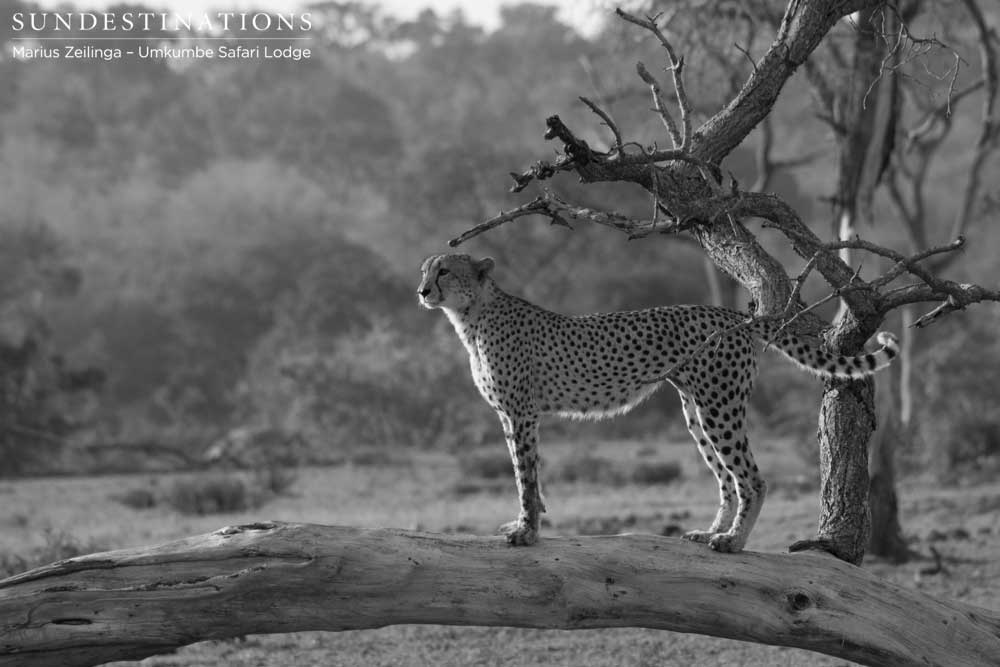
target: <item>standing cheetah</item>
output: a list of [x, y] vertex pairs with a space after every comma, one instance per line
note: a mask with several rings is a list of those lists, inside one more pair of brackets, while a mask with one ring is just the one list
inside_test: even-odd
[[645, 310], [571, 317], [551, 312], [502, 291], [489, 275], [495, 264], [491, 258], [475, 260], [466, 255], [434, 255], [423, 262], [418, 297], [424, 308], [442, 308], [468, 351], [473, 379], [482, 396], [498, 413], [514, 466], [521, 509], [516, 520], [501, 527], [511, 545], [530, 545], [537, 540], [542, 503], [537, 472], [539, 415], [546, 413], [596, 419], [626, 413], [668, 381], [679, 390], [687, 426], [720, 488], [720, 508], [707, 531], [690, 531], [684, 537], [728, 553], [742, 550], [762, 507], [767, 488], [750, 451], [746, 433], [746, 406], [756, 369], [755, 341], [781, 336], [770, 344], [798, 365], [823, 377], [861, 378], [887, 366], [899, 350], [893, 335], [879, 333], [880, 350], [854, 357], [832, 356], [809, 342], [778, 331], [779, 325], [763, 320], [744, 326], [746, 315], [727, 309], [702, 305], [659, 307]]

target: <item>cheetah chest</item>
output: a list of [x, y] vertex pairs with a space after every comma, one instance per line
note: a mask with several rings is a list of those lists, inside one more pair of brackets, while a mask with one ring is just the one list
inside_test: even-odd
[[475, 385], [489, 405], [495, 409], [506, 411], [526, 409], [525, 400], [530, 394], [530, 367], [531, 349], [516, 336], [503, 337], [477, 336], [473, 345], [469, 345], [470, 368]]

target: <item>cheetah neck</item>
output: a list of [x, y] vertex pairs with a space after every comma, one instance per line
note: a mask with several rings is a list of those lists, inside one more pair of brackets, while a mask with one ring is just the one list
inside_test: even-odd
[[461, 309], [443, 308], [444, 312], [453, 326], [460, 339], [471, 355], [476, 356], [477, 352], [475, 341], [481, 317], [485, 308], [495, 300], [507, 296], [492, 280], [487, 279], [476, 299], [467, 306]]
[[457, 310], [448, 308], [442, 309], [453, 326], [456, 332], [464, 345], [471, 350], [470, 345], [475, 336], [477, 317], [470, 317], [472, 308], [471, 306], [466, 308]]

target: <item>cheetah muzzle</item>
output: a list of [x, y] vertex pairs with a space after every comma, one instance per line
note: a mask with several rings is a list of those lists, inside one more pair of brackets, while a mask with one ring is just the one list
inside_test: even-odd
[[878, 333], [879, 350], [852, 357], [830, 355], [816, 344], [778, 330], [779, 325], [765, 320], [741, 327], [748, 316], [728, 309], [701, 305], [661, 307], [643, 310], [571, 317], [551, 312], [502, 291], [490, 276], [494, 261], [450, 254], [430, 256], [423, 264], [418, 296], [423, 307], [443, 309], [468, 352], [473, 380], [484, 399], [498, 414], [514, 466], [520, 510], [516, 519], [500, 528], [511, 545], [531, 545], [538, 539], [540, 514], [544, 511], [538, 480], [538, 427], [541, 414], [597, 419], [626, 413], [669, 381], [679, 392], [687, 425], [704, 460], [717, 478], [720, 495], [719, 511], [707, 530], [688, 532], [684, 538], [705, 543], [717, 551], [738, 552], [744, 547], [761, 509], [767, 487], [752, 456], [746, 434], [747, 402], [756, 372], [757, 356], [754, 342], [764, 340], [802, 368], [823, 377], [859, 379], [887, 366], [899, 351], [894, 335]]

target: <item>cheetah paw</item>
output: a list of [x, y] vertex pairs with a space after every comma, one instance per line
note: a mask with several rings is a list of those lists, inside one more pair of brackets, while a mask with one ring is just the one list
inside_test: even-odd
[[699, 543], [709, 543], [710, 541], [717, 533], [713, 531], [694, 530], [684, 533], [683, 539]]
[[519, 521], [513, 521], [502, 525], [499, 530], [500, 534], [505, 534], [509, 545], [516, 546], [528, 546], [537, 542], [538, 536], [538, 531]]
[[716, 551], [727, 553], [735, 553], [741, 551], [745, 543], [744, 539], [737, 535], [732, 533], [727, 532], [725, 533], [719, 533], [715, 535], [708, 540], [709, 547]]

